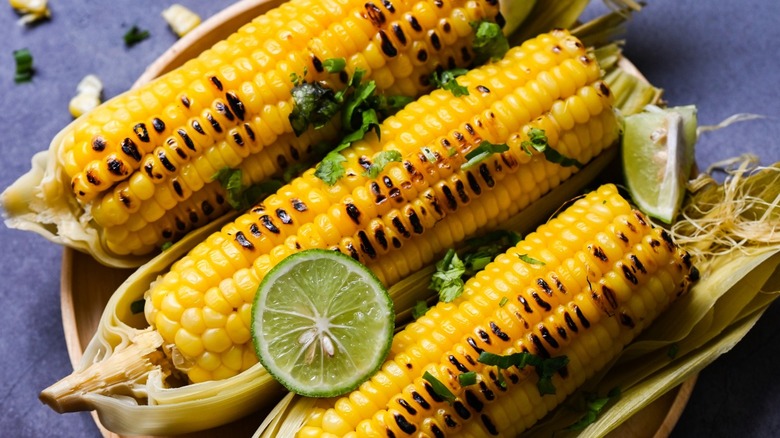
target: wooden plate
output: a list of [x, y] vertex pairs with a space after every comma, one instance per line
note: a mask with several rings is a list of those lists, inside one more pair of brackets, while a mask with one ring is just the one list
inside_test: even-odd
[[[102, 313], [109, 298], [114, 291], [133, 271], [128, 269], [112, 269], [99, 264], [88, 255], [66, 248], [63, 253], [61, 279], [61, 307], [65, 339], [71, 363], [75, 366], [81, 360], [84, 350], [96, 331]], [[281, 3], [284, 0], [244, 0], [236, 3], [205, 21], [193, 31], [181, 39], [146, 69], [133, 86], [136, 87], [182, 64], [231, 34], [243, 24]], [[669, 435], [687, 403], [696, 380], [696, 376], [664, 395], [610, 434], [611, 437], [644, 437], [665, 438]], [[233, 436], [251, 436], [263, 419], [251, 415], [244, 419], [213, 430], [185, 435], [186, 437]], [[103, 427], [93, 411], [93, 417], [104, 438], [121, 438]]]

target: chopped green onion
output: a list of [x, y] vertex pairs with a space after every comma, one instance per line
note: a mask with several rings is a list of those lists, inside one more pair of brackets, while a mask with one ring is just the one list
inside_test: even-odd
[[574, 431], [579, 431], [583, 430], [588, 426], [596, 421], [599, 415], [609, 403], [620, 396], [620, 389], [616, 387], [609, 391], [606, 397], [599, 397], [594, 394], [585, 394], [585, 407], [586, 413], [577, 421], [566, 428], [567, 430]]
[[459, 384], [463, 387], [470, 386], [476, 384], [477, 380], [477, 375], [475, 371], [469, 371], [471, 372], [462, 373], [458, 375]]
[[517, 255], [521, 260], [529, 264], [534, 265], [544, 266], [545, 264], [544, 262], [531, 257], [526, 254], [521, 254]]
[[374, 159], [368, 170], [365, 171], [363, 175], [372, 179], [376, 178], [383, 169], [391, 162], [401, 162], [402, 156], [400, 152], [396, 150], [388, 150], [386, 151], [382, 151], [375, 155]]
[[17, 83], [29, 82], [31, 80], [34, 73], [33, 62], [33, 58], [29, 50], [25, 48], [13, 51], [13, 55], [15, 60], [16, 68], [14, 80]]
[[526, 352], [522, 352], [505, 355], [499, 355], [487, 352], [482, 352], [478, 358], [478, 362], [488, 365], [493, 365], [500, 369], [507, 369], [511, 367], [523, 368], [527, 365], [533, 365], [539, 378], [537, 386], [541, 395], [556, 393], [551, 380], [553, 375], [568, 364], [568, 357], [564, 356], [560, 356], [546, 359], [536, 355]]
[[456, 397], [450, 390], [449, 388], [440, 381], [434, 376], [427, 371], [423, 375], [423, 379], [427, 381], [431, 385], [434, 392], [448, 402], [451, 403], [455, 401]]
[[467, 170], [470, 168], [475, 166], [494, 154], [506, 152], [510, 148], [505, 144], [493, 144], [483, 139], [479, 144], [480, 145], [468, 153], [465, 157], [467, 161], [461, 167], [462, 170]]
[[141, 30], [138, 26], [134, 25], [124, 34], [124, 42], [127, 47], [131, 47], [140, 42], [148, 38], [149, 38], [150, 34], [148, 30]]
[[565, 156], [549, 146], [548, 139], [544, 131], [537, 128], [532, 128], [528, 131], [529, 140], [521, 142], [522, 149], [530, 156], [532, 149], [542, 153], [547, 161], [558, 164], [564, 167], [573, 166], [581, 169], [584, 165], [575, 159]]
[[508, 298], [503, 296], [499, 303], [499, 307], [504, 307], [508, 302]]

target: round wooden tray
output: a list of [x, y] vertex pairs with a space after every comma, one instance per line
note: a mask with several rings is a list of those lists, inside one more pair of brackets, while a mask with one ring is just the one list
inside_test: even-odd
[[[112, 269], [99, 264], [88, 255], [66, 248], [63, 253], [61, 279], [61, 303], [64, 332], [69, 356], [74, 368], [81, 359], [84, 350], [96, 331], [99, 321], [109, 297], [132, 271], [128, 269]], [[283, 2], [283, 0], [241, 0], [207, 20], [193, 31], [181, 39], [146, 69], [133, 86], [138, 86], [182, 64], [231, 34], [243, 24]], [[669, 435], [687, 403], [696, 380], [695, 376], [663, 396], [611, 433], [611, 437], [647, 437], [664, 438]], [[186, 437], [202, 437], [230, 435], [235, 436], [251, 436], [263, 418], [251, 416], [215, 430], [186, 435]], [[103, 428], [93, 412], [93, 417], [104, 438], [121, 438]]]

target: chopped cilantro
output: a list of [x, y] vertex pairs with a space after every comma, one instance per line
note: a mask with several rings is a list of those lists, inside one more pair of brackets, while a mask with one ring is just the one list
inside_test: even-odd
[[534, 265], [545, 266], [545, 262], [536, 259], [531, 257], [526, 254], [521, 254], [517, 255], [521, 260], [529, 264]]
[[499, 307], [504, 307], [508, 302], [509, 301], [507, 297], [502, 297], [502, 298], [499, 303]]
[[496, 23], [489, 21], [482, 21], [470, 24], [475, 30], [475, 34], [473, 40], [473, 47], [475, 54], [475, 63], [481, 64], [489, 60], [496, 60], [502, 58], [509, 49], [509, 44], [500, 26]]
[[610, 402], [616, 399], [620, 396], [620, 389], [616, 387], [609, 391], [606, 397], [600, 397], [595, 394], [589, 393], [585, 394], [585, 404], [584, 408], [586, 412], [580, 419], [566, 428], [567, 430], [574, 431], [579, 431], [583, 430], [588, 426], [596, 421], [599, 415]]
[[344, 71], [346, 64], [346, 58], [330, 58], [323, 61], [323, 66], [325, 70], [330, 73], [338, 73]]
[[468, 70], [462, 68], [440, 71], [436, 71], [432, 72], [430, 78], [434, 87], [450, 91], [455, 97], [459, 97], [469, 95], [468, 88], [459, 84], [456, 80], [457, 77], [466, 74]]
[[482, 237], [470, 239], [466, 243], [467, 246], [474, 249], [466, 253], [463, 259], [466, 270], [465, 275], [468, 277], [474, 276], [477, 272], [481, 270], [497, 256], [518, 243], [521, 239], [520, 234], [512, 231], [498, 230], [488, 233]]
[[233, 169], [226, 167], [218, 171], [212, 179], [218, 181], [227, 193], [227, 201], [236, 211], [242, 211], [252, 206], [262, 198], [267, 195], [277, 190], [281, 186], [281, 182], [274, 180], [270, 180], [263, 183], [249, 186], [242, 185], [242, 173], [240, 169]]
[[430, 148], [426, 147], [421, 147], [421, 151], [423, 155], [426, 159], [427, 161], [432, 163], [437, 161], [437, 158], [435, 154]]
[[165, 241], [161, 246], [161, 251], [165, 251], [169, 249], [173, 244], [173, 242], [171, 241]]
[[135, 45], [148, 38], [149, 38], [150, 34], [148, 30], [141, 30], [138, 26], [134, 25], [124, 34], [124, 42], [127, 47], [131, 47]]
[[558, 164], [565, 167], [574, 166], [581, 169], [584, 165], [577, 160], [563, 155], [549, 146], [548, 139], [544, 131], [537, 128], [531, 128], [528, 132], [529, 140], [522, 142], [521, 145], [522, 149], [529, 155], [531, 155], [531, 149], [535, 150], [544, 154], [546, 160]]
[[451, 403], [455, 401], [456, 397], [445, 384], [440, 381], [434, 376], [427, 371], [423, 375], [423, 379], [427, 381], [431, 385], [434, 392], [448, 402]]
[[293, 87], [292, 92], [294, 103], [289, 119], [295, 134], [299, 136], [305, 132], [309, 125], [320, 128], [330, 121], [338, 112], [341, 107], [340, 102], [337, 101], [335, 92], [319, 83], [309, 83], [304, 81]]
[[568, 359], [565, 355], [546, 359], [536, 355], [526, 352], [522, 352], [505, 355], [499, 355], [487, 352], [482, 352], [478, 358], [478, 362], [488, 365], [493, 365], [500, 369], [507, 369], [511, 367], [523, 368], [527, 365], [533, 366], [539, 378], [537, 386], [541, 395], [556, 393], [551, 380], [553, 375], [568, 364]]
[[476, 384], [477, 380], [477, 375], [475, 371], [471, 371], [463, 373], [458, 375], [459, 384], [463, 387], [472, 385]]
[[364, 172], [364, 176], [375, 179], [385, 167], [385, 166], [391, 162], [399, 162], [402, 160], [402, 156], [400, 152], [396, 150], [388, 150], [386, 151], [382, 151], [375, 155], [373, 162], [370, 166], [369, 169]]
[[426, 313], [428, 309], [427, 303], [426, 302], [422, 300], [418, 300], [412, 310], [412, 315], [414, 319], [418, 319]]
[[394, 96], [374, 95], [369, 100], [370, 106], [375, 109], [382, 119], [386, 118], [394, 114], [399, 110], [403, 108], [410, 103], [414, 101], [414, 98], [400, 95]]
[[346, 173], [341, 163], [346, 161], [345, 157], [337, 152], [334, 151], [327, 154], [325, 158], [317, 165], [314, 175], [329, 185], [333, 185]]
[[436, 271], [433, 275], [430, 284], [428, 288], [438, 292], [440, 300], [444, 302], [450, 302], [457, 298], [463, 291], [464, 282], [462, 276], [465, 272], [465, 265], [458, 257], [454, 249], [449, 249], [442, 260], [436, 264]]
[[130, 306], [130, 310], [132, 314], [136, 314], [143, 313], [144, 311], [145, 304], [145, 300], [144, 298], [131, 302]]
[[505, 144], [492, 144], [486, 140], [482, 140], [477, 147], [468, 153], [465, 157], [467, 161], [461, 167], [462, 170], [467, 170], [470, 168], [475, 166], [494, 154], [506, 152], [510, 148]]
[[33, 62], [33, 57], [28, 49], [25, 48], [13, 51], [16, 66], [14, 79], [15, 83], [29, 82], [31, 80], [34, 73]]

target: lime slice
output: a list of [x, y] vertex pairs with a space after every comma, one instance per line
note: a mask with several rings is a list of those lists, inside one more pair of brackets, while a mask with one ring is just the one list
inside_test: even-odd
[[636, 205], [645, 213], [666, 223], [672, 223], [682, 203], [685, 192], [685, 185], [693, 165], [696, 136], [696, 107], [690, 106], [662, 109], [650, 106], [644, 112], [625, 117], [622, 148], [623, 166], [627, 187]]
[[382, 364], [391, 346], [394, 327], [394, 314], [393, 303], [381, 282], [363, 265], [347, 256], [335, 251], [312, 249], [291, 255], [282, 261], [265, 276], [258, 289], [252, 311], [252, 336], [257, 355], [269, 373], [292, 392], [311, 397], [332, 397], [351, 391], [372, 375]]

